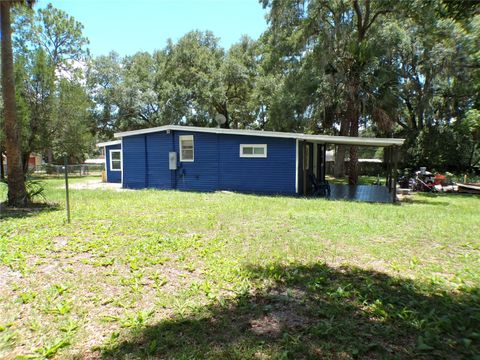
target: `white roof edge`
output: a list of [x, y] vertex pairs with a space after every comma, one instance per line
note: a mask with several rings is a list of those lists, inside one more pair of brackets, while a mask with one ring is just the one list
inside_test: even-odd
[[370, 146], [382, 146], [380, 147], [396, 145], [400, 146], [404, 143], [405, 139], [395, 138], [378, 138], [356, 137], [341, 136], [319, 135], [314, 135], [299, 133], [266, 131], [258, 130], [241, 130], [235, 129], [213, 128], [186, 126], [174, 125], [166, 125], [168, 126], [163, 126], [137, 130], [115, 133], [114, 138], [120, 138], [128, 136], [139, 135], [170, 130], [185, 131], [202, 132], [219, 134], [242, 135], [297, 139], [301, 140], [314, 141], [321, 143]]
[[108, 146], [117, 145], [122, 143], [122, 140], [113, 140], [115, 141], [101, 142], [96, 144], [97, 147], [103, 147]]

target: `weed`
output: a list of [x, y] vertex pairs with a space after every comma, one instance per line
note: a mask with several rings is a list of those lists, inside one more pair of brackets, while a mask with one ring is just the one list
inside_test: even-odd
[[36, 350], [36, 354], [37, 353], [44, 358], [48, 359], [54, 357], [59, 351], [61, 349], [70, 345], [70, 342], [69, 337], [65, 337], [50, 344], [42, 347]]
[[22, 304], [27, 304], [31, 302], [36, 298], [38, 294], [34, 291], [28, 291], [21, 293], [19, 296], [19, 298]]

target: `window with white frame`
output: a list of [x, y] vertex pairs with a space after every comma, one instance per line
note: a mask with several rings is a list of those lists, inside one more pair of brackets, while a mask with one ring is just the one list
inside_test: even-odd
[[267, 145], [265, 144], [241, 144], [240, 147], [240, 157], [257, 158], [266, 158], [267, 156]]
[[113, 171], [121, 171], [122, 169], [122, 160], [121, 155], [122, 157], [121, 150], [110, 150], [110, 170]]
[[179, 135], [180, 151], [180, 161], [183, 162], [193, 162], [194, 160], [194, 140], [193, 135], [181, 135], [180, 137]]

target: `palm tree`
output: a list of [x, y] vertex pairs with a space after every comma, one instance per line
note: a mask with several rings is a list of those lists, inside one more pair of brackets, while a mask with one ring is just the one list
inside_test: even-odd
[[6, 139], [5, 144], [7, 159], [8, 205], [16, 207], [25, 207], [27, 204], [27, 195], [21, 157], [21, 147], [20, 134], [17, 121], [15, 90], [13, 63], [13, 55], [11, 33], [11, 18], [10, 14], [12, 6], [17, 4], [21, 5], [32, 6], [34, 0], [0, 0], [1, 55], [2, 92], [4, 104], [4, 123]]

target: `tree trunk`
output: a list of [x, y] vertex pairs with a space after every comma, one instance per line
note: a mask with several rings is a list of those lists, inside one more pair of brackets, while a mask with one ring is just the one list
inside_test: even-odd
[[25, 180], [22, 167], [20, 137], [17, 121], [15, 91], [11, 32], [10, 3], [1, 1], [0, 3], [1, 39], [1, 61], [2, 89], [4, 105], [4, 123], [6, 139], [5, 142], [8, 166], [7, 170], [8, 192], [8, 206], [25, 207], [27, 203]]
[[358, 181], [358, 147], [356, 146], [350, 146], [349, 153], [350, 160], [349, 161], [349, 176], [348, 181], [349, 185], [357, 185]]
[[335, 153], [334, 173], [334, 177], [340, 179], [344, 177], [345, 175], [345, 159], [346, 147], [342, 145], [337, 145]]
[[54, 159], [53, 156], [53, 152], [52, 148], [48, 148], [46, 151], [47, 155], [47, 163], [49, 164], [53, 164]]
[[224, 127], [228, 129], [232, 128], [232, 120], [225, 104], [225, 110], [223, 114], [225, 116], [226, 120], [224, 126]]
[[469, 159], [469, 163], [468, 167], [470, 172], [474, 173], [475, 172], [475, 168], [476, 162], [474, 162], [474, 160], [476, 149], [476, 143], [473, 144], [473, 145]]
[[[346, 147], [342, 145], [338, 145], [336, 148], [335, 154], [334, 173], [334, 177], [340, 179], [345, 176], [345, 159]], [[347, 116], [343, 116], [341, 121], [340, 128], [340, 136], [348, 136], [349, 131], [348, 122]]]
[[[358, 146], [350, 146], [349, 153], [349, 185], [356, 185], [358, 182]], [[359, 112], [357, 106], [358, 102], [356, 98], [351, 99], [352, 105], [351, 103], [349, 114], [350, 122], [350, 130], [349, 135], [352, 137], [358, 137], [359, 133]]]
[[23, 151], [22, 156], [23, 172], [25, 176], [28, 174], [29, 168], [29, 164], [30, 152], [24, 152]]
[[0, 181], [4, 181], [5, 179], [5, 172], [3, 159], [3, 155], [4, 153], [2, 148], [0, 151]]

